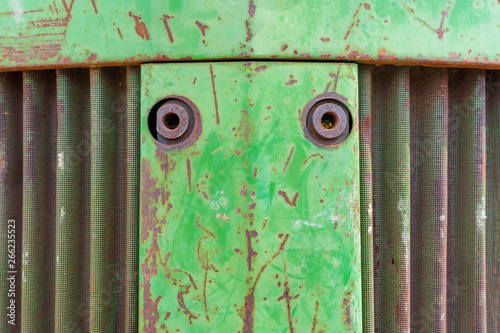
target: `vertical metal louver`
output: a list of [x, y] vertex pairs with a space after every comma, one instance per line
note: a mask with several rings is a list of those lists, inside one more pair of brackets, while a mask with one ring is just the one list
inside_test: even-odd
[[[7, 223], [9, 219], [16, 221], [17, 256], [16, 260], [17, 280], [16, 300], [17, 316], [15, 330], [4, 320], [0, 320], [0, 332], [20, 331], [25, 332], [102, 332], [107, 331], [137, 332], [137, 248], [139, 141], [140, 67], [114, 67], [106, 68], [49, 70], [0, 73], [0, 226], [0, 279], [5, 282], [7, 269]], [[7, 285], [2, 283], [0, 293], [0, 316], [5, 319], [8, 301]]]
[[360, 66], [360, 105], [362, 189], [364, 316], [364, 328], [367, 332], [500, 332], [500, 190], [500, 75], [494, 71], [459, 69]]

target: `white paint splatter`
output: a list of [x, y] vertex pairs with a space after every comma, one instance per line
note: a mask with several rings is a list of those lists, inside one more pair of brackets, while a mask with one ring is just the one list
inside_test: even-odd
[[226, 196], [224, 191], [221, 191], [216, 194], [215, 199], [210, 205], [213, 210], [218, 210], [227, 206], [228, 200]]
[[372, 220], [373, 220], [373, 204], [374, 203], [370, 202], [368, 208], [367, 213], [368, 211], [369, 219]]
[[226, 221], [231, 220], [231, 218], [229, 217], [224, 213], [220, 214], [217, 214], [216, 217], [218, 219], [222, 218], [222, 219]]
[[14, 13], [14, 19], [17, 25], [18, 24], [23, 23], [23, 21], [24, 21], [22, 16], [24, 12], [23, 0], [9, 0], [9, 5], [12, 10]]
[[403, 245], [408, 246], [410, 241], [409, 223], [408, 210], [408, 204], [407, 200], [403, 200], [401, 197], [398, 202], [398, 206], [397, 208], [400, 214], [402, 221], [402, 228], [403, 230], [401, 234], [402, 240]]
[[440, 221], [443, 222], [446, 220], [446, 216], [444, 214], [440, 216]]
[[293, 231], [297, 231], [301, 229], [303, 225], [304, 226], [307, 226], [311, 228], [316, 229], [324, 228], [324, 226], [307, 221], [303, 220], [296, 220], [292, 228]]
[[62, 224], [64, 220], [65, 214], [65, 212], [64, 207], [61, 207], [60, 218], [60, 223]]
[[485, 213], [485, 197], [482, 197], [481, 202], [477, 207], [476, 212], [476, 222], [477, 232], [481, 234], [484, 234], [485, 230], [485, 221], [487, 217]]
[[59, 154], [58, 152], [58, 167], [63, 170], [64, 168], [64, 152], [60, 152]]
[[372, 226], [369, 226], [368, 230], [368, 234], [371, 235], [372, 233]]

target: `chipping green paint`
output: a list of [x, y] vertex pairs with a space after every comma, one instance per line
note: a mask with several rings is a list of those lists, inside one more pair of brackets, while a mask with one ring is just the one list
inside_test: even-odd
[[[280, 332], [338, 332], [362, 330], [360, 229], [359, 212], [359, 163], [357, 66], [353, 64], [321, 64], [234, 62], [234, 63], [145, 65], [141, 69], [141, 197], [139, 318], [139, 331], [149, 332], [162, 329], [172, 332]], [[203, 130], [195, 144], [183, 150], [164, 151], [158, 148], [147, 127], [148, 109], [166, 95], [180, 95], [191, 99], [201, 112]], [[300, 122], [301, 111], [310, 99], [326, 91], [346, 97], [354, 120], [353, 128], [348, 140], [335, 148], [322, 149], [305, 139]], [[217, 124], [211, 70], [213, 74], [220, 124]], [[249, 316], [252, 300], [252, 288], [255, 292], [253, 315]], [[253, 318], [253, 328], [244, 319]], [[285, 193], [291, 204], [286, 203], [281, 191]], [[251, 251], [251, 269], [247, 260]]]
[[180, 0], [167, 1], [111, 0], [25, 0], [21, 1], [1, 1], [0, 6], [0, 67], [7, 68], [16, 67], [119, 63], [137, 63], [154, 61], [261, 58], [302, 59], [319, 59], [386, 62], [437, 63], [499, 66], [500, 58], [496, 44], [491, 42], [491, 37], [500, 34], [500, 4], [495, 1], [478, 0], [473, 2], [440, 0], [417, 2], [410, 0], [389, 1], [381, 0], [369, 0], [365, 2], [334, 0], [327, 2], [316, 0], [305, 1], [293, 0], [220, 0], [216, 1]]

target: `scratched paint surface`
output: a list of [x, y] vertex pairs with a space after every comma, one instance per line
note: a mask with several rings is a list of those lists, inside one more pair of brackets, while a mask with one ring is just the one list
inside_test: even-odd
[[159, 1], [127, 0], [6, 0], [0, 2], [0, 68], [88, 64], [131, 63], [174, 60], [266, 58], [352, 60], [370, 62], [440, 64], [460, 64], [470, 66], [500, 66], [500, 57], [495, 43], [490, 42], [490, 36], [500, 35], [500, 5], [498, 1], [479, 0], [475, 1], [440, 0], [420, 2], [412, 0], [368, 0], [364, 2], [333, 0], [327, 4], [323, 1], [277, 0]]
[[[141, 168], [140, 297], [140, 331], [201, 332], [327, 332], [361, 331], [361, 280], [359, 202], [357, 68], [356, 64], [325, 64], [234, 62], [235, 63], [142, 65]], [[180, 95], [191, 99], [200, 111], [203, 129], [199, 138], [191, 147], [175, 151], [165, 151], [158, 148], [147, 127], [148, 109], [159, 99], [167, 95]], [[326, 91], [336, 93], [346, 98], [353, 117], [353, 128], [348, 140], [335, 148], [322, 149], [305, 139], [300, 122], [301, 111], [309, 100]]]

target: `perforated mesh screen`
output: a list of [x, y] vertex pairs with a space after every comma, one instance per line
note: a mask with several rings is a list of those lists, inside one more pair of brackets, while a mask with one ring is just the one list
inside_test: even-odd
[[23, 168], [23, 216], [22, 227], [23, 231], [22, 254], [22, 303], [23, 313], [21, 327], [23, 332], [37, 332], [47, 330], [54, 330], [55, 294], [55, 265], [56, 201], [56, 153], [57, 111], [56, 78], [56, 71], [24, 71], [23, 96], [23, 151], [24, 155]]
[[[500, 250], [499, 190], [499, 165], [498, 161], [500, 76], [495, 72], [487, 72], [483, 70], [360, 66], [361, 113], [372, 122], [361, 120], [361, 133], [365, 133], [362, 160], [361, 164], [367, 166], [372, 161], [374, 216], [371, 222], [368, 205], [370, 188], [362, 188], [362, 207], [368, 211], [363, 216], [363, 251], [373, 253], [373, 267], [364, 262], [365, 276], [373, 269], [374, 283], [374, 303], [369, 289], [364, 291], [365, 332], [500, 332], [500, 277], [499, 272]], [[373, 242], [366, 233], [372, 222], [374, 227]], [[367, 141], [366, 135], [373, 130], [372, 142]], [[366, 166], [362, 172], [371, 172]], [[370, 179], [365, 173], [362, 179]], [[361, 185], [370, 187], [367, 181]]]
[[[17, 324], [14, 329], [4, 320], [0, 320], [0, 332], [20, 331], [27, 332], [137, 332], [137, 261], [138, 187], [140, 71], [138, 67], [115, 67], [111, 68], [45, 70], [2, 74], [0, 82], [1, 167], [0, 171], [2, 196], [0, 204], [1, 226], [7, 230], [7, 219], [15, 219], [17, 224], [18, 254], [22, 256], [22, 277], [18, 284]], [[7, 233], [2, 229], [1, 247], [2, 281], [6, 279]], [[6, 317], [6, 309], [9, 299], [3, 283], [0, 298], [2, 319]], [[21, 259], [17, 270], [21, 274]]]
[[[18, 314], [22, 314], [19, 308], [21, 301], [21, 253], [20, 249], [22, 242], [22, 210], [23, 144], [22, 136], [23, 130], [23, 115], [22, 111], [23, 97], [22, 90], [23, 77], [21, 71], [11, 73], [0, 73], [0, 229], [0, 319], [0, 332], [15, 332], [15, 327], [8, 324], [7, 315], [10, 311], [6, 308], [10, 305], [9, 291], [11, 286], [7, 279], [13, 273], [15, 277], [15, 284], [18, 289], [16, 294], [13, 298], [18, 306]], [[18, 248], [13, 261], [9, 261], [9, 243], [11, 233], [14, 232], [14, 246]]]

